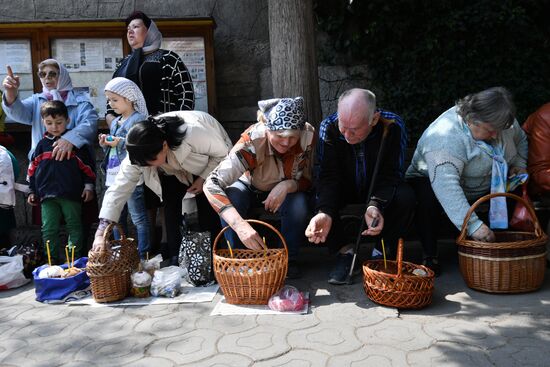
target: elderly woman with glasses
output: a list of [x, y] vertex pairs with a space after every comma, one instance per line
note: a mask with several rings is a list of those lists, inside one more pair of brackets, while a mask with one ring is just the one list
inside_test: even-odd
[[[527, 150], [527, 138], [515, 118], [515, 107], [510, 92], [503, 87], [495, 87], [463, 97], [451, 108], [438, 117], [425, 131], [419, 140], [410, 165], [406, 173], [407, 180], [414, 188], [418, 202], [416, 210], [416, 228], [423, 246], [424, 254], [424, 263], [439, 274], [439, 267], [437, 255], [437, 232], [439, 228], [440, 214], [443, 210], [459, 231], [472, 201], [493, 191], [500, 191], [509, 176], [526, 172]], [[492, 242], [496, 239], [493, 230], [473, 213], [469, 221], [467, 232], [470, 237], [478, 241]], [[489, 216], [495, 218], [490, 214], [494, 207], [499, 206], [498, 201], [492, 201]], [[491, 228], [502, 228], [494, 222]]]
[[2, 100], [2, 107], [10, 121], [5, 122], [17, 122], [32, 126], [31, 139], [31, 148], [29, 152], [29, 158], [31, 157], [37, 144], [42, 138], [45, 132], [45, 128], [41, 121], [40, 108], [43, 103], [49, 100], [60, 100], [67, 106], [70, 121], [67, 127], [69, 131], [54, 144], [53, 156], [58, 160], [68, 159], [74, 147], [81, 148], [85, 145], [92, 147], [97, 133], [97, 124], [98, 116], [86, 93], [73, 90], [72, 81], [66, 68], [55, 59], [47, 59], [38, 64], [38, 75], [43, 87], [42, 91], [22, 100], [19, 95], [20, 77], [13, 74], [11, 67], [7, 66], [7, 75], [3, 81], [4, 93]]

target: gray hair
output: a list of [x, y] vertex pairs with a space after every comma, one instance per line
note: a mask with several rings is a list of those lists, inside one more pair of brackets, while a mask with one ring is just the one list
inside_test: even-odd
[[493, 87], [477, 93], [471, 94], [457, 101], [456, 104], [458, 113], [466, 123], [471, 123], [477, 125], [481, 123], [488, 123], [494, 128], [500, 131], [508, 128], [514, 123], [516, 110], [511, 93], [505, 87]]
[[361, 97], [366, 105], [368, 113], [368, 121], [372, 121], [373, 116], [376, 111], [376, 95], [372, 91], [365, 89], [356, 88], [352, 88], [345, 91], [341, 94], [338, 100], [338, 105], [345, 99], [351, 96], [357, 97]]

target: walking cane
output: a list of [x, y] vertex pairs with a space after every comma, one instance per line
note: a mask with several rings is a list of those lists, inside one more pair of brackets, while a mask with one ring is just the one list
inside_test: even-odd
[[[382, 137], [377, 157], [374, 168], [373, 173], [369, 187], [367, 198], [367, 204], [370, 199], [375, 183], [385, 143], [385, 141], [389, 131], [389, 125], [385, 125], [384, 128]], [[364, 231], [367, 224], [363, 213], [361, 224], [356, 240], [351, 266], [347, 279], [347, 284], [352, 284], [353, 272], [354, 267], [363, 231]], [[378, 223], [377, 219], [379, 218], [375, 218], [372, 223], [374, 228]]]

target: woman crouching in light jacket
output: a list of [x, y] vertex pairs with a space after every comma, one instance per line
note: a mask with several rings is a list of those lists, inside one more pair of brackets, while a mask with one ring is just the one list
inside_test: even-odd
[[196, 195], [200, 230], [210, 230], [214, 235], [219, 231], [220, 225], [217, 216], [202, 193], [203, 184], [207, 176], [227, 155], [232, 145], [226, 132], [218, 121], [208, 114], [200, 111], [173, 111], [135, 124], [128, 133], [126, 140], [127, 156], [123, 161], [114, 183], [105, 193], [99, 217], [100, 223], [94, 239], [94, 251], [104, 246], [103, 232], [109, 222], [117, 222], [125, 204], [134, 190], [142, 174], [145, 184], [164, 202], [165, 212], [164, 218], [167, 234], [167, 244], [163, 251], [163, 258], [169, 258], [172, 264], [176, 264], [181, 238], [180, 227], [183, 195], [188, 192]]

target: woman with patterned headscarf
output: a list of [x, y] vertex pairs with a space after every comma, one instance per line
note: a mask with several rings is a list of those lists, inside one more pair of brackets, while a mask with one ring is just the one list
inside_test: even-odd
[[299, 249], [305, 238], [304, 234], [307, 223], [308, 210], [306, 190], [311, 186], [312, 147], [314, 132], [314, 127], [305, 121], [303, 97], [292, 98], [272, 99], [258, 102], [258, 122], [245, 131], [228, 156], [214, 169], [205, 182], [204, 191], [210, 203], [222, 219], [222, 225], [229, 225], [232, 229], [225, 232], [226, 238], [232, 246], [240, 247], [240, 241], [247, 247], [253, 249], [262, 249], [263, 241], [259, 234], [244, 220], [250, 208], [262, 206], [269, 212], [279, 212], [281, 219], [281, 231], [288, 245], [289, 257], [288, 278], [300, 277], [300, 270], [297, 264]]
[[[85, 145], [92, 147], [97, 131], [97, 122], [98, 116], [86, 93], [74, 91], [69, 73], [66, 68], [55, 59], [47, 59], [38, 64], [38, 75], [42, 83], [43, 89], [41, 93], [36, 93], [29, 97], [22, 100], [19, 95], [20, 80], [18, 75], [14, 75], [9, 65], [7, 75], [3, 82], [3, 86], [5, 90], [2, 100], [2, 108], [10, 120], [32, 126], [31, 139], [31, 148], [29, 152], [29, 158], [31, 157], [37, 144], [43, 137], [45, 130], [40, 113], [40, 108], [43, 103], [49, 100], [60, 100], [67, 106], [69, 116], [68, 132], [54, 144], [53, 156], [58, 160], [68, 159], [74, 147], [81, 148]], [[91, 147], [89, 153], [93, 153]]]

